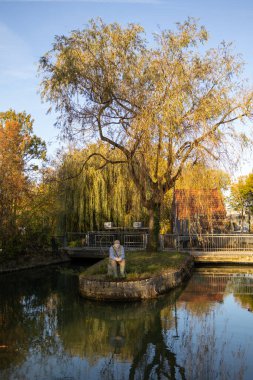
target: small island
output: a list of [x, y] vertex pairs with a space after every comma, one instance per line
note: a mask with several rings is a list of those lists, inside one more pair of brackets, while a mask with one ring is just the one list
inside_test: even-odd
[[137, 252], [127, 252], [126, 278], [114, 278], [107, 275], [107, 270], [108, 260], [107, 258], [95, 264], [79, 275], [79, 291], [81, 296], [85, 298], [97, 300], [124, 301], [133, 301], [145, 299], [154, 298], [182, 284], [182, 282], [190, 277], [194, 263], [193, 259], [189, 254], [173, 252], [167, 254], [160, 252], [153, 253], [149, 252], [137, 251]]

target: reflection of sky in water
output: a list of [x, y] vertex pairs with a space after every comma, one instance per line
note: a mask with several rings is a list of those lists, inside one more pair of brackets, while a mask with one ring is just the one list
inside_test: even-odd
[[38, 355], [27, 356], [27, 360], [21, 367], [12, 370], [12, 373], [7, 376], [3, 375], [0, 380], [13, 380], [25, 379], [34, 380], [46, 380], [50, 379], [57, 380], [65, 380], [80, 379], [84, 380], [92, 379], [96, 380], [105, 379], [120, 379], [124, 380], [128, 378], [130, 364], [115, 361], [113, 364], [113, 372], [110, 367], [106, 368], [107, 363], [110, 359], [99, 359], [95, 366], [91, 366], [87, 360], [77, 357], [59, 356], [59, 358], [55, 357], [51, 357], [43, 358], [38, 354]]
[[[252, 344], [253, 340], [253, 332], [251, 328], [253, 321], [253, 315], [251, 311], [241, 306], [240, 302], [238, 302], [239, 295], [228, 294], [222, 295], [222, 300], [214, 302], [212, 288], [209, 288], [209, 294], [204, 299], [204, 294], [198, 293], [198, 298], [194, 292], [188, 292], [186, 297], [188, 286], [177, 302], [176, 314], [178, 339], [173, 339], [176, 330], [168, 330], [164, 332], [166, 343], [177, 356], [178, 364], [188, 369], [188, 377], [194, 379], [224, 379], [252, 379], [253, 369], [253, 348]], [[187, 298], [188, 302], [180, 301], [180, 298]], [[238, 281], [243, 285], [243, 279], [238, 277]], [[253, 295], [248, 295], [248, 300], [253, 299]], [[234, 288], [230, 286], [225, 288], [231, 290]], [[238, 285], [235, 280], [235, 285], [238, 290]], [[219, 295], [215, 294], [218, 300]]]
[[81, 299], [78, 295], [76, 278], [70, 274], [49, 269], [36, 275], [24, 274], [21, 281], [13, 276], [0, 277], [0, 346], [7, 346], [0, 349], [0, 380], [71, 380], [107, 380], [186, 379], [202, 380], [225, 379], [240, 379], [251, 380], [253, 372], [253, 312], [253, 295], [250, 288], [253, 283], [253, 274], [246, 276], [247, 268], [241, 274], [231, 278], [232, 272], [237, 272], [234, 268], [221, 276], [214, 272], [209, 275], [196, 272], [183, 291], [179, 289], [156, 300], [125, 304], [92, 302]]

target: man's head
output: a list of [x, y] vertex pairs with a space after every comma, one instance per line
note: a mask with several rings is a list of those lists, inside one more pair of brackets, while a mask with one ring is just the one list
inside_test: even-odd
[[115, 240], [114, 242], [114, 246], [116, 249], [120, 247], [120, 241], [119, 240]]

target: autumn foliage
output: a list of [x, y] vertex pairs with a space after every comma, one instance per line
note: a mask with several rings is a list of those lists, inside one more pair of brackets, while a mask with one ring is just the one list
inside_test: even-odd
[[[91, 21], [85, 29], [73, 31], [69, 36], [56, 36], [52, 48], [40, 60], [40, 71], [42, 75], [41, 90], [42, 96], [59, 114], [58, 124], [64, 136], [76, 139], [84, 147], [89, 143], [96, 141], [98, 145], [110, 146], [109, 154], [101, 156], [99, 151], [91, 153], [91, 159], [96, 153], [101, 159], [101, 166], [119, 164], [123, 166], [140, 194], [142, 207], [146, 208], [149, 214], [150, 250], [158, 249], [161, 212], [166, 193], [175, 186], [187, 164], [223, 159], [227, 148], [235, 140], [243, 144], [248, 141], [237, 127], [252, 118], [253, 91], [243, 83], [242, 75], [243, 64], [239, 56], [235, 54], [230, 44], [222, 43], [217, 48], [209, 49], [205, 45], [208, 39], [208, 32], [192, 18], [178, 24], [175, 30], [165, 30], [155, 35], [152, 46], [147, 42], [143, 28], [139, 25], [133, 24], [123, 27], [117, 23], [107, 24], [100, 19]], [[117, 161], [113, 156], [114, 151], [119, 152]]]
[[2, 250], [5, 251], [13, 250], [18, 243], [19, 238], [25, 230], [25, 225], [20, 225], [20, 220], [26, 204], [28, 204], [31, 190], [33, 184], [32, 175], [37, 169], [37, 165], [33, 164], [35, 159], [45, 159], [45, 143], [33, 133], [33, 121], [30, 116], [25, 113], [16, 113], [11, 110], [4, 113], [0, 113], [0, 241]]

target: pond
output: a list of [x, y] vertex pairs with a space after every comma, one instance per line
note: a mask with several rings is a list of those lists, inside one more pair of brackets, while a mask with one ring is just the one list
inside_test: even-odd
[[186, 286], [154, 300], [132, 303], [105, 303], [85, 300], [78, 296], [77, 279], [78, 267], [60, 266], [0, 276], [0, 380], [29, 380], [108, 380], [185, 379], [200, 380], [227, 379], [253, 379], [253, 267], [237, 267], [197, 268]]

